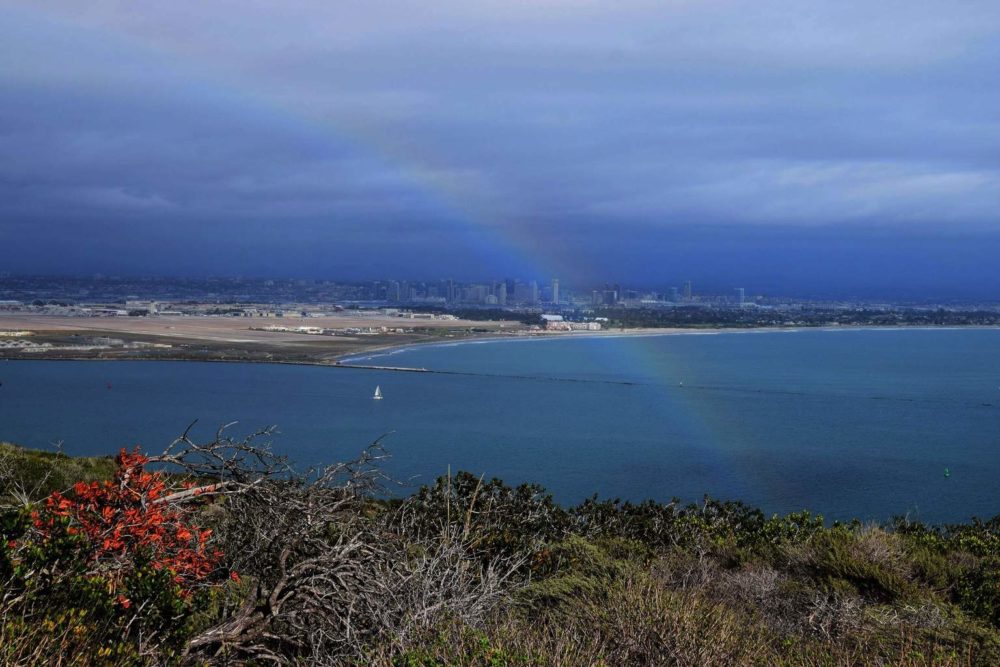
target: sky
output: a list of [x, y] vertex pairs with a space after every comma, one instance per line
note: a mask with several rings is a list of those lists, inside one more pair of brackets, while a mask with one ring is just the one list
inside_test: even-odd
[[776, 1], [384, 0], [49, 1], [44, 3], [0, 1], [0, 272], [27, 273], [312, 277], [325, 279], [559, 277], [568, 285], [608, 281], [667, 285], [689, 280], [724, 291], [741, 284], [751, 293], [1000, 297], [1000, 4], [993, 0]]

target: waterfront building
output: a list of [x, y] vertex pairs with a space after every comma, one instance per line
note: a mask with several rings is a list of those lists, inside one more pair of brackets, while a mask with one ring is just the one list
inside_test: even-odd
[[572, 331], [600, 331], [602, 327], [601, 323], [596, 321], [592, 321], [590, 322], [577, 322], [567, 323]]

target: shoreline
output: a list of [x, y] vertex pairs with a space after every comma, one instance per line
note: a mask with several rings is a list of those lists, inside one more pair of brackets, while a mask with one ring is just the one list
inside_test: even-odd
[[904, 326], [807, 326], [785, 327], [652, 328], [578, 332], [538, 332], [504, 335], [461, 336], [444, 341], [431, 339], [375, 346], [366, 350], [357, 350], [336, 355], [313, 358], [286, 359], [278, 358], [227, 358], [223, 356], [151, 356], [147, 355], [104, 357], [89, 355], [58, 355], [42, 353], [22, 356], [0, 356], [0, 361], [57, 361], [114, 362], [124, 361], [147, 362], [186, 362], [266, 364], [406, 372], [433, 372], [424, 368], [382, 365], [371, 362], [414, 349], [492, 343], [593, 339], [610, 338], [631, 338], [694, 335], [797, 333], [809, 331], [840, 332], [921, 330], [926, 331], [949, 330], [1000, 330], [1000, 326], [990, 325]]
[[[346, 353], [335, 358], [337, 367], [371, 368], [372, 366], [355, 362], [382, 357], [424, 347], [447, 347], [474, 344], [582, 339], [654, 337], [681, 335], [759, 334], [768, 333], [797, 333], [809, 331], [835, 332], [842, 331], [963, 330], [1000, 330], [1000, 326], [994, 325], [890, 326], [877, 326], [855, 325], [850, 326], [740, 327], [697, 328], [647, 328], [574, 333], [568, 332], [536, 332], [522, 335], [469, 337], [446, 342], [438, 341], [428, 341], [385, 346], [358, 353]], [[406, 370], [423, 370], [414, 368]]]

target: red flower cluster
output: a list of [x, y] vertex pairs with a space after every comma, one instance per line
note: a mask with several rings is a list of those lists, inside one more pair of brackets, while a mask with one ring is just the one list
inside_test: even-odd
[[[108, 580], [110, 592], [115, 593], [124, 578], [133, 571], [138, 556], [156, 570], [169, 570], [184, 597], [190, 595], [192, 588], [212, 572], [222, 554], [209, 546], [210, 530], [202, 530], [189, 522], [192, 509], [164, 501], [171, 493], [162, 474], [144, 470], [149, 459], [136, 448], [131, 454], [122, 449], [116, 460], [117, 467], [113, 480], [75, 484], [71, 498], [56, 492], [47, 499], [44, 508], [33, 513], [34, 526], [43, 538], [49, 538], [58, 525], [68, 519], [67, 534], [82, 536], [88, 552], [86, 557], [94, 573]], [[127, 608], [128, 599], [119, 595], [119, 602]]]

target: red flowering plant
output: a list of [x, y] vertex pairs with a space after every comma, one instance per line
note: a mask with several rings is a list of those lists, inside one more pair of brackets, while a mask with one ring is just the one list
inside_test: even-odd
[[204, 499], [191, 483], [174, 482], [164, 474], [146, 469], [149, 459], [136, 448], [130, 453], [123, 448], [116, 459], [116, 469], [112, 480], [76, 484], [70, 493], [52, 493], [41, 506], [22, 514], [21, 530], [7, 530], [5, 559], [9, 573], [32, 595], [124, 620], [141, 614], [144, 626], [153, 625], [166, 632], [192, 611], [195, 592], [230, 576], [218, 567], [223, 553], [212, 546], [212, 531], [194, 524], [195, 515]]

